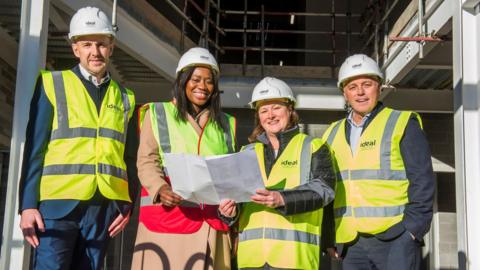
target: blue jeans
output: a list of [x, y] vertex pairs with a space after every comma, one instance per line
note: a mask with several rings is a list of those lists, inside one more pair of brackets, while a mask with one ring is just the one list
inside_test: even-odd
[[110, 238], [108, 234], [108, 228], [118, 214], [115, 202], [107, 199], [97, 193], [91, 200], [85, 201], [81, 201], [69, 214], [62, 218], [58, 219], [44, 219], [45, 228], [45, 232], [36, 231], [39, 238], [40, 244], [35, 250], [33, 260], [33, 269], [38, 270], [65, 270], [69, 269], [94, 270], [101, 269]]

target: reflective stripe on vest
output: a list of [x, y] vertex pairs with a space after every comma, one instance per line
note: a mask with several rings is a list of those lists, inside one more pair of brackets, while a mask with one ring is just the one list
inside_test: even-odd
[[[275, 267], [293, 269], [318, 269], [319, 263], [319, 252], [320, 238], [323, 210], [319, 209], [311, 212], [285, 217], [273, 209], [252, 202], [244, 204], [241, 210], [239, 224], [240, 228], [238, 254], [238, 268], [250, 268], [261, 267], [266, 263], [275, 269]], [[308, 182], [310, 177], [312, 152], [317, 151], [323, 144], [322, 140], [313, 138], [304, 134], [298, 134], [292, 138], [287, 146], [277, 159], [267, 179], [265, 170], [264, 151], [263, 143], [255, 143], [245, 146], [242, 150], [255, 149], [260, 165], [265, 184], [267, 189], [291, 189]]]
[[[55, 114], [49, 144], [47, 148], [40, 186], [40, 200], [61, 199], [71, 199], [86, 200], [92, 197], [98, 187], [99, 191], [108, 199], [130, 201], [126, 169], [123, 159], [128, 122], [133, 113], [134, 101], [133, 93], [125, 89], [112, 80], [108, 87], [100, 112], [96, 113], [97, 109], [81, 80], [71, 71], [57, 71], [55, 72], [42, 72], [42, 80], [45, 91], [54, 108]], [[69, 110], [75, 113], [70, 114]]]
[[345, 135], [345, 126], [348, 124], [345, 119], [332, 124], [324, 136], [333, 149], [339, 170], [337, 174], [337, 186], [334, 207], [334, 211], [336, 226], [336, 239], [338, 243], [346, 243], [354, 240], [358, 232], [373, 234], [381, 233], [397, 223], [401, 221], [408, 198], [407, 196], [408, 182], [400, 151], [400, 141], [412, 112], [402, 112], [386, 108], [379, 112], [362, 134], [356, 152], [352, 154]]
[[[406, 180], [406, 172], [403, 170], [392, 170], [390, 165], [391, 163], [390, 158], [392, 157], [389, 155], [384, 155], [380, 154], [380, 170], [343, 170], [339, 172], [339, 180], [345, 179], [354, 180], [370, 179], [371, 180]], [[391, 138], [396, 124], [401, 112], [399, 111], [392, 111], [388, 119], [385, 127], [385, 131], [382, 137], [380, 153], [385, 153], [390, 152], [391, 146]], [[347, 124], [345, 120], [337, 122], [332, 131], [329, 135], [327, 141], [328, 145], [332, 145], [333, 140], [336, 136], [340, 126]]]
[[[159, 145], [161, 149], [162, 153], [172, 153], [167, 117], [164, 106], [174, 106], [167, 103], [153, 103], [154, 108], [156, 116], [156, 124], [158, 129], [159, 139]], [[231, 127], [231, 121], [232, 117], [227, 116], [226, 114], [222, 113], [221, 119], [225, 129], [223, 132], [226, 146], [227, 144], [228, 153], [234, 153], [234, 140], [232, 136], [233, 131]]]
[[[387, 206], [379, 207], [381, 206], [371, 207], [355, 207], [355, 217], [392, 217], [397, 216], [402, 214], [405, 208], [404, 204], [400, 206]], [[341, 217], [352, 217], [352, 207], [349, 206], [347, 207], [334, 208], [334, 214], [336, 218]]]
[[[42, 175], [64, 175], [85, 174], [90, 174], [94, 175], [96, 172], [96, 166], [88, 164], [63, 164], [61, 165], [50, 165], [44, 167]], [[121, 168], [116, 167], [112, 165], [99, 163], [98, 166], [98, 173], [111, 175], [122, 179], [127, 180], [127, 172]]]
[[[58, 125], [58, 129], [52, 131], [51, 140], [82, 137], [95, 138], [97, 137], [97, 130], [92, 128], [87, 128], [79, 127], [70, 129], [68, 121], [69, 117], [67, 107], [65, 106], [67, 102], [62, 73], [61, 71], [54, 71], [52, 74], [55, 92], [57, 113]], [[111, 129], [100, 127], [98, 132], [98, 136], [110, 138], [118, 141], [122, 143], [125, 143], [129, 117], [129, 113], [131, 108], [127, 92], [123, 87], [119, 85], [119, 89], [121, 93], [122, 101], [124, 108], [124, 132], [121, 133]]]
[[315, 245], [320, 245], [320, 236], [318, 235], [300, 231], [282, 229], [268, 228], [257, 228], [259, 229], [254, 229], [243, 231], [239, 236], [239, 241], [244, 241], [260, 239], [269, 239], [290, 241], [299, 242]]
[[[308, 182], [310, 176], [311, 162], [311, 153], [312, 143], [313, 137], [307, 136], [306, 136], [304, 140], [301, 148], [300, 161], [300, 185], [302, 185]], [[257, 143], [252, 143], [242, 147], [242, 150], [254, 150]]]

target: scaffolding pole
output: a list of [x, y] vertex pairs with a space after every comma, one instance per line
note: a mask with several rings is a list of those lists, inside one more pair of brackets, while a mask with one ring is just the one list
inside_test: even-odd
[[[383, 63], [381, 64], [385, 64], [388, 58], [388, 45], [389, 40], [388, 38], [389, 28], [389, 24], [388, 20], [387, 20], [384, 25], [384, 32], [383, 47], [382, 51], [383, 50], [382, 54], [383, 58]], [[386, 0], [385, 6], [388, 11], [389, 8], [389, 0]]]
[[261, 5], [261, 76], [263, 79], [264, 75], [265, 57], [265, 26], [264, 28], [265, 23], [265, 19], [264, 15], [265, 15], [264, 5]]
[[[347, 8], [346, 25], [346, 29], [347, 41], [346, 39], [347, 45], [347, 56], [349, 56], [351, 52], [351, 37], [353, 33], [352, 34], [351, 27], [351, 22], [352, 18], [351, 13], [351, 0], [347, 0]], [[338, 33], [336, 32], [336, 34], [340, 34]]]
[[201, 39], [203, 39], [203, 47], [207, 49], [208, 49], [208, 42], [205, 41], [209, 38], [209, 21], [211, 21], [209, 17], [210, 17], [210, 1], [209, 0], [205, 1], [205, 11], [200, 13], [204, 16], [202, 30], [202, 35]]
[[[176, 6], [177, 5], [170, 0], [165, 0], [167, 4], [169, 4], [173, 9], [175, 11], [181, 16], [184, 21], [185, 21], [202, 36], [204, 34], [202, 30], [187, 16], [185, 12], [184, 12]], [[225, 51], [214, 42], [216, 41], [214, 41], [208, 37], [206, 37], [206, 41], [211, 44], [218, 50], [223, 54], [224, 52]]]
[[[187, 0], [198, 12], [204, 16], [204, 18], [207, 18], [208, 23], [213, 26], [216, 30], [218, 32], [225, 36], [225, 33], [223, 29], [219, 27], [219, 26], [218, 22], [213, 21], [209, 16], [210, 10], [205, 8], [205, 10], [201, 10], [203, 9], [193, 0]], [[210, 7], [210, 4], [213, 2], [211, 1], [206, 1], [204, 5]], [[208, 10], [208, 14], [207, 15], [207, 10]]]
[[247, 10], [248, 6], [248, 0], [244, 0], [244, 4], [243, 21], [243, 34], [242, 36], [243, 40], [243, 44], [242, 51], [243, 49], [242, 66], [242, 75], [245, 76], [246, 74], [247, 54], [247, 31], [246, 33], [247, 27], [247, 18], [248, 14]]
[[[264, 15], [273, 16], [301, 16], [322, 17], [330, 17], [333, 15], [330, 13], [325, 13], [303, 12], [283, 12], [269, 11], [265, 11]], [[246, 12], [244, 11], [228, 10], [224, 10], [223, 13], [229, 15], [242, 15]], [[257, 11], [247, 11], [247, 15], [261, 15], [261, 12]], [[338, 13], [334, 16], [341, 17], [346, 17], [349, 15], [346, 13]], [[350, 16], [355, 17], [359, 17], [362, 15], [358, 14], [350, 14]]]
[[[185, 50], [185, 41], [186, 21], [184, 20], [182, 20], [181, 30], [180, 47], [180, 52], [183, 54]], [[188, 0], [184, 0], [184, 4], [183, 13], [186, 14], [187, 10]]]
[[[418, 15], [417, 13], [418, 21], [418, 35], [419, 37], [423, 37], [425, 34], [423, 25], [424, 25], [423, 21], [424, 15], [424, 4], [423, 0], [418, 0]], [[424, 54], [423, 45], [424, 45], [423, 41], [421, 41], [418, 43], [419, 49], [419, 59], [423, 59], [424, 58]]]
[[[395, 0], [392, 4], [386, 11], [384, 15], [378, 23], [378, 24], [383, 25], [384, 22], [389, 18], [390, 14], [394, 9], [395, 7], [399, 2], [399, 0]], [[374, 37], [374, 33], [372, 33], [367, 40], [367, 41], [362, 48], [361, 51], [364, 51], [366, 48], [371, 42]], [[368, 23], [367, 24], [362, 31], [364, 34], [370, 23], [372, 22]]]
[[336, 47], [335, 28], [336, 30], [335, 23], [335, 15], [336, 17], [335, 10], [335, 0], [332, 0], [331, 3], [331, 30], [332, 34], [331, 37], [332, 57], [331, 74], [333, 79], [335, 77], [336, 59]]
[[[320, 53], [331, 54], [335, 51], [331, 50], [311, 49], [307, 49], [287, 48], [280, 48], [266, 47], [265, 46], [264, 51], [269, 52], [288, 52], [309, 53]], [[226, 51], [262, 51], [261, 47], [247, 47], [229, 46], [225, 46], [222, 48]], [[343, 51], [336, 50], [336, 52], [341, 52]]]
[[[300, 34], [304, 35], [308, 34], [317, 35], [333, 35], [331, 34], [340, 35], [360, 35], [360, 32], [351, 32], [345, 31], [337, 32], [336, 30], [334, 34], [332, 31], [326, 31], [304, 30], [297, 30], [275, 29], [264, 29], [265, 34], [266, 33], [277, 34]], [[227, 33], [243, 33], [245, 29], [224, 28], [226, 29], [222, 29]], [[259, 33], [262, 31], [259, 29], [246, 29], [247, 34], [248, 33]]]
[[[219, 0], [217, 0], [217, 3], [215, 4], [212, 4], [212, 6], [215, 5], [216, 9], [217, 9], [216, 14], [216, 26], [219, 26], [220, 24], [220, 13], [218, 10], [220, 7], [221, 1]], [[215, 43], [218, 44], [219, 44], [219, 31], [216, 31], [215, 34]], [[215, 51], [215, 57], [217, 61], [219, 61], [218, 56], [219, 56], [218, 52], [219, 52], [217, 48]], [[225, 31], [224, 33], [223, 31], [223, 35], [226, 35]]]

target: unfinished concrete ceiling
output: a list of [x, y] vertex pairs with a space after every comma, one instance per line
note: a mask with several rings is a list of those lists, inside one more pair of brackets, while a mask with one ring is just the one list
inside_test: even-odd
[[[111, 71], [114, 78], [127, 84], [145, 87], [145, 100], [151, 100], [150, 89], [158, 89], [159, 83], [168, 88], [173, 79], [175, 64], [182, 52], [195, 45], [208, 47], [211, 52], [217, 55], [226, 83], [222, 85], [226, 98], [231, 89], [236, 96], [238, 85], [248, 83], [245, 87], [251, 89], [259, 77], [271, 75], [290, 80], [303, 79], [303, 84], [319, 92], [319, 96], [325, 95], [319, 90], [330, 84], [329, 92], [335, 88], [335, 80], [338, 68], [347, 56], [356, 53], [364, 53], [376, 58], [383, 66], [388, 58], [402, 58], [392, 54], [397, 46], [416, 48], [417, 42], [388, 42], [388, 36], [411, 36], [417, 33], [406, 31], [416, 19], [419, 1], [403, 0], [340, 0], [325, 1], [311, 0], [299, 1], [271, 0], [255, 1], [251, 0], [235, 1], [203, 0], [124, 0], [119, 2], [119, 17], [143, 28], [141, 35], [150, 42], [149, 52], [144, 54], [141, 48], [146, 39], [123, 37], [133, 31], [123, 28], [119, 32], [124, 40], [132, 43], [125, 45], [120, 42], [113, 56]], [[424, 58], [402, 68], [392, 80], [397, 89], [428, 90], [452, 90], [452, 46], [448, 38], [451, 34], [451, 22], [447, 22], [443, 28], [429, 30], [441, 30], [448, 40], [434, 44], [426, 44], [427, 52]], [[68, 68], [76, 63], [66, 38], [69, 19], [75, 9], [82, 6], [100, 4], [105, 7], [112, 6], [109, 0], [92, 0], [81, 3], [71, 0], [51, 0], [47, 58], [47, 67], [54, 69]], [[18, 44], [21, 4], [21, 0], [0, 0], [0, 34], [5, 35]], [[443, 0], [425, 0], [427, 21], [437, 7], [449, 1]], [[162, 52], [156, 49], [155, 42], [162, 42], [167, 49]], [[231, 106], [242, 106], [236, 98]], [[232, 78], [245, 79], [245, 83], [234, 79], [232, 84]], [[392, 75], [391, 67], [384, 71]]]

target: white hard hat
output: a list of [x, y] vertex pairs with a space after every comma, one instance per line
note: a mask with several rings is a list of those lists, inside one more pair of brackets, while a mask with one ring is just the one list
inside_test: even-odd
[[200, 47], [195, 47], [190, 49], [182, 55], [178, 63], [176, 70], [176, 74], [177, 74], [184, 69], [188, 67], [195, 66], [207, 66], [214, 70], [219, 75], [219, 68], [217, 62], [215, 58], [207, 49]]
[[356, 54], [347, 58], [343, 63], [340, 68], [338, 76], [338, 81], [337, 86], [343, 91], [344, 82], [349, 79], [360, 75], [373, 76], [378, 77], [381, 83], [384, 77], [377, 63], [372, 59], [366, 55], [362, 54]]
[[68, 36], [71, 40], [75, 37], [95, 34], [115, 36], [115, 32], [109, 19], [103, 11], [96, 7], [89, 7], [89, 6], [80, 9], [75, 13], [70, 22], [70, 31]]
[[296, 101], [293, 95], [291, 88], [283, 81], [273, 77], [266, 77], [260, 81], [255, 87], [253, 91], [251, 101], [249, 104], [251, 108], [255, 108], [255, 103], [260, 100], [277, 99], [282, 99], [282, 98], [290, 100], [294, 105]]

